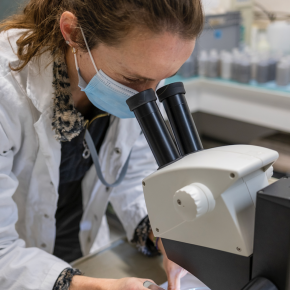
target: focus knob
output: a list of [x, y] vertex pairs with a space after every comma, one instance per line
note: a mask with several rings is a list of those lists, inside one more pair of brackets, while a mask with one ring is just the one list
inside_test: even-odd
[[176, 192], [173, 197], [173, 201], [175, 209], [182, 217], [185, 220], [193, 220], [200, 217], [208, 212], [212, 211], [215, 206], [215, 200], [210, 190], [204, 185], [200, 183], [194, 183], [184, 187]]

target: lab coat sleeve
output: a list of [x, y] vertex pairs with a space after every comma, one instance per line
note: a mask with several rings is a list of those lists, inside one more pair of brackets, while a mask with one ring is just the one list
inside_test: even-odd
[[[7, 137], [7, 132], [16, 132], [14, 126], [17, 116], [17, 112], [13, 112], [14, 119], [9, 118], [9, 114], [7, 114], [1, 105], [4, 96], [0, 94], [0, 288], [8, 290], [52, 290], [53, 286], [59, 275], [65, 268], [70, 267], [70, 265], [54, 256], [43, 251], [37, 248], [26, 248], [23, 240], [19, 238], [15, 225], [18, 219], [18, 211], [17, 206], [13, 199], [13, 195], [18, 187], [18, 181], [13, 172], [14, 149], [16, 144]], [[5, 85], [1, 87], [3, 93], [10, 94], [5, 90]]]
[[157, 165], [153, 155], [143, 134], [141, 134], [133, 146], [127, 173], [122, 183], [111, 192], [110, 201], [111, 202], [117, 215], [121, 221], [125, 229], [129, 242], [133, 239], [134, 232], [138, 225], [147, 214], [147, 210], [144, 197], [142, 185], [142, 180], [157, 169]]

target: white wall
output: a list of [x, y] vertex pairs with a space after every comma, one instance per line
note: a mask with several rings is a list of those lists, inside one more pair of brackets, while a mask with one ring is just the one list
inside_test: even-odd
[[[285, 12], [290, 14], [290, 0], [252, 0], [262, 5], [267, 9], [271, 11]], [[218, 8], [228, 10], [231, 6], [231, 4], [232, 0], [202, 0], [206, 9], [207, 10], [216, 9]]]
[[281, 12], [285, 12], [290, 14], [290, 0], [254, 0], [258, 3], [264, 6], [267, 10]]

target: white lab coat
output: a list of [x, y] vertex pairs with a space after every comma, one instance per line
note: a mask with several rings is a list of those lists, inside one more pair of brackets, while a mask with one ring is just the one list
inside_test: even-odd
[[[39, 61], [34, 59], [20, 72], [14, 72], [9, 68], [9, 64], [14, 65], [18, 63], [18, 58], [14, 53], [7, 39], [8, 34], [13, 50], [17, 51], [16, 42], [23, 30], [11, 30], [6, 33], [0, 34], [0, 288], [12, 290], [26, 289], [45, 290], [51, 290], [60, 272], [69, 265], [65, 262], [52, 255], [56, 233], [55, 222], [55, 214], [57, 206], [59, 177], [59, 168], [61, 157], [61, 144], [55, 140], [52, 128], [52, 108], [54, 93], [52, 85], [53, 76], [51, 58], [50, 53], [46, 53], [40, 57]], [[108, 182], [114, 182], [132, 149], [132, 153], [127, 174], [122, 184], [113, 189], [108, 189], [98, 180], [94, 166], [87, 172], [82, 184], [84, 213], [81, 222], [79, 235], [82, 249], [84, 255], [89, 253], [98, 233], [98, 229], [95, 225], [99, 214], [96, 210], [100, 193], [111, 192], [110, 200], [126, 231], [128, 239], [131, 240], [135, 229], [138, 224], [147, 214], [141, 182], [142, 179], [157, 168], [156, 163], [138, 124], [135, 119], [119, 119], [111, 117], [111, 123], [100, 151], [100, 160], [103, 173]], [[104, 235], [109, 233], [105, 228], [99, 236], [105, 240]], [[101, 225], [106, 226], [105, 220]]]

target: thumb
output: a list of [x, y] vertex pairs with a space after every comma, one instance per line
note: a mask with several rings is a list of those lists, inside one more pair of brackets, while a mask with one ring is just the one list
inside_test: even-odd
[[179, 275], [175, 275], [173, 276], [170, 275], [169, 279], [168, 277], [168, 290], [180, 290], [180, 279]]

